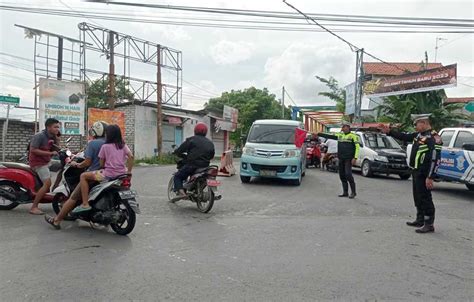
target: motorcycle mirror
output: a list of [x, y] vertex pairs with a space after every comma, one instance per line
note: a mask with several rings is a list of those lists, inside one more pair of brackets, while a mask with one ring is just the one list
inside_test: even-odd
[[66, 154], [68, 157], [72, 156], [72, 152], [70, 150], [66, 150]]

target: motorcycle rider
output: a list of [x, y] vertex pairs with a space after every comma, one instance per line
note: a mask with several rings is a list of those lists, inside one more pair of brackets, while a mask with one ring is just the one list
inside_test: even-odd
[[[338, 141], [337, 148], [338, 149], [337, 153], [339, 161], [339, 174], [343, 189], [343, 193], [338, 196], [343, 197], [355, 198], [356, 194], [356, 185], [352, 173], [352, 166], [355, 164], [359, 154], [360, 146], [359, 139], [357, 135], [351, 132], [350, 123], [346, 122], [343, 122], [341, 132], [333, 135], [325, 133], [319, 133], [317, 135], [325, 138], [337, 140]], [[350, 185], [351, 191], [350, 196], [348, 193], [348, 184]]]
[[29, 213], [35, 215], [42, 215], [45, 213], [39, 209], [38, 204], [50, 190], [51, 186], [51, 175], [49, 167], [52, 156], [58, 155], [57, 151], [52, 150], [53, 146], [56, 141], [60, 128], [60, 124], [58, 120], [53, 118], [48, 118], [45, 122], [45, 129], [33, 136], [30, 143], [29, 162], [31, 169], [35, 171], [43, 184], [41, 188], [38, 191], [35, 197], [31, 208], [30, 209]]
[[174, 152], [174, 154], [183, 159], [184, 166], [174, 175], [174, 189], [177, 195], [172, 201], [173, 202], [186, 198], [187, 196], [183, 188], [183, 182], [198, 169], [208, 167], [215, 154], [215, 149], [214, 144], [206, 137], [208, 130], [206, 123], [198, 123], [194, 129], [194, 136], [187, 138], [185, 142], [180, 145]]
[[[83, 169], [87, 168], [87, 171], [100, 170], [100, 165], [99, 152], [102, 146], [105, 142], [105, 128], [109, 125], [103, 121], [98, 121], [93, 124], [89, 130], [89, 135], [94, 138], [88, 143], [84, 154], [85, 160], [80, 163], [74, 161], [70, 163], [71, 166], [79, 169]], [[77, 185], [67, 200], [63, 205], [59, 214], [54, 217], [47, 215], [45, 217], [46, 222], [50, 224], [56, 229], [60, 229], [60, 224], [64, 219], [76, 206], [79, 201], [81, 201], [81, 190], [79, 185]]]

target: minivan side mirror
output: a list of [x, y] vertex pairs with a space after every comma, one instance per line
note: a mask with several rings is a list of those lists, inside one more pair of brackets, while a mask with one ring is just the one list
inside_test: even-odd
[[470, 151], [474, 151], [474, 144], [470, 143], [468, 143], [470, 144], [467, 143], [463, 144], [462, 148], [465, 150]]

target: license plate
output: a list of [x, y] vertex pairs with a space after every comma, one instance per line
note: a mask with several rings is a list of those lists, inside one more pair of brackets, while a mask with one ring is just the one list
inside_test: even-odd
[[129, 190], [131, 191], [120, 191], [118, 192], [120, 197], [122, 200], [126, 200], [131, 199], [137, 197], [137, 193], [135, 191]]
[[276, 176], [277, 174], [277, 172], [273, 170], [260, 170], [260, 176]]
[[216, 187], [221, 185], [221, 182], [216, 180], [212, 180], [208, 179], [207, 181], [207, 185], [211, 187]]

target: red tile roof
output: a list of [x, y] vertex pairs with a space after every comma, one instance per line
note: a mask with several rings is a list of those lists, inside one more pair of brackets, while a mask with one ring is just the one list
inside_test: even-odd
[[445, 104], [454, 103], [465, 103], [474, 102], [474, 97], [456, 97], [452, 98], [447, 98], [444, 102]]
[[[420, 63], [396, 63], [388, 62], [389, 64], [378, 62], [366, 62], [362, 64], [366, 75], [387, 75], [394, 76], [404, 74], [403, 70], [407, 72], [415, 72], [423, 70]], [[442, 67], [442, 63], [427, 63], [427, 69], [431, 69], [435, 68]]]

